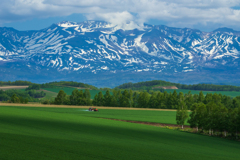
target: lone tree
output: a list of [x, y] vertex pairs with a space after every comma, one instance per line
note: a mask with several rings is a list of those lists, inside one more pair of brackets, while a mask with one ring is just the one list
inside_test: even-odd
[[179, 104], [176, 115], [176, 120], [178, 125], [182, 125], [182, 130], [183, 128], [183, 126], [188, 117], [188, 113], [187, 108], [184, 102], [185, 101], [181, 101]]
[[20, 100], [15, 93], [14, 93], [11, 98], [11, 102], [14, 103], [20, 103]]
[[64, 104], [65, 100], [66, 100], [66, 96], [67, 96], [65, 92], [62, 90], [60, 90], [56, 98], [55, 99], [55, 104], [60, 104], [58, 105]]

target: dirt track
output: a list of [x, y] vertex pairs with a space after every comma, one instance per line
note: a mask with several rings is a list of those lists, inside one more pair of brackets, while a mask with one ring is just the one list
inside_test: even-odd
[[[88, 108], [91, 106], [81, 106], [65, 105], [49, 105], [37, 104], [39, 103], [35, 104], [24, 104], [8, 103], [0, 103], [0, 106], [9, 106], [26, 107], [44, 107], [61, 108]], [[163, 109], [157, 109], [141, 108], [134, 108], [118, 107], [107, 107], [97, 106], [93, 106], [91, 107], [95, 107], [99, 109], [114, 109], [131, 110], [147, 110], [164, 111], [175, 111], [177, 110]]]
[[161, 89], [159, 88], [168, 89], [179, 89], [175, 86], [159, 86], [151, 88], [154, 89]]
[[0, 90], [4, 90], [13, 89], [24, 89], [28, 87], [29, 86], [0, 86]]
[[[177, 128], [181, 127], [181, 126], [173, 124], [158, 123], [152, 122], [148, 122], [138, 121], [126, 120], [114, 119], [108, 118], [104, 118], [102, 119], [107, 119], [112, 120], [121, 121], [133, 123], [143, 124], [147, 125], [156, 126], [167, 127], [165, 126], [172, 127], [179, 127]], [[186, 125], [184, 125], [184, 128], [190, 128], [190, 126]]]

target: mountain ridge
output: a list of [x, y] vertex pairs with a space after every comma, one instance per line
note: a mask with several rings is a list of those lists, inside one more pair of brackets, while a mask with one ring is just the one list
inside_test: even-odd
[[[131, 23], [120, 25], [114, 25], [110, 23], [102, 21], [87, 21], [78, 23], [66, 21], [54, 24], [47, 28], [41, 30], [25, 31], [18, 31], [13, 28], [0, 27], [0, 71], [5, 74], [9, 71], [20, 70], [31, 73], [33, 77], [50, 74], [53, 77], [65, 77], [70, 73], [87, 75], [102, 74], [119, 74], [138, 73], [138, 75], [148, 73], [153, 75], [158, 74], [165, 76], [177, 74], [194, 73], [202, 73], [213, 70], [220, 70], [233, 74], [239, 70], [240, 38], [240, 32], [227, 28], [220, 28], [210, 32], [203, 32], [197, 29], [168, 27], [163, 25], [153, 25], [145, 24], [141, 26]], [[19, 77], [23, 77], [17, 73], [13, 73], [16, 75], [6, 75], [6, 76]], [[210, 77], [211, 75], [205, 76]]]

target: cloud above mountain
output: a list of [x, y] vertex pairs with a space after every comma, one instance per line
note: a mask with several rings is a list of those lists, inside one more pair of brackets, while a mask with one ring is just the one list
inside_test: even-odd
[[61, 16], [67, 16], [76, 13], [84, 14], [87, 18], [87, 19], [102, 20], [108, 21], [112, 23], [119, 24], [127, 22], [132, 23], [133, 22], [139, 24], [146, 22], [152, 19], [155, 20], [163, 21], [168, 25], [176, 27], [186, 27], [205, 26], [212, 27], [216, 26], [221, 27], [223, 26], [235, 28], [240, 28], [240, 0], [167, 0], [92, 0], [28, 0], [1, 0], [0, 11], [0, 24], [11, 22], [28, 20], [34, 18], [43, 18]]

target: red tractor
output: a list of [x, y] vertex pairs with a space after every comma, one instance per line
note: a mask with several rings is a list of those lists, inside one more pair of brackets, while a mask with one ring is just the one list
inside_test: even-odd
[[90, 106], [89, 111], [100, 111], [96, 108], [93, 108], [91, 107]]

